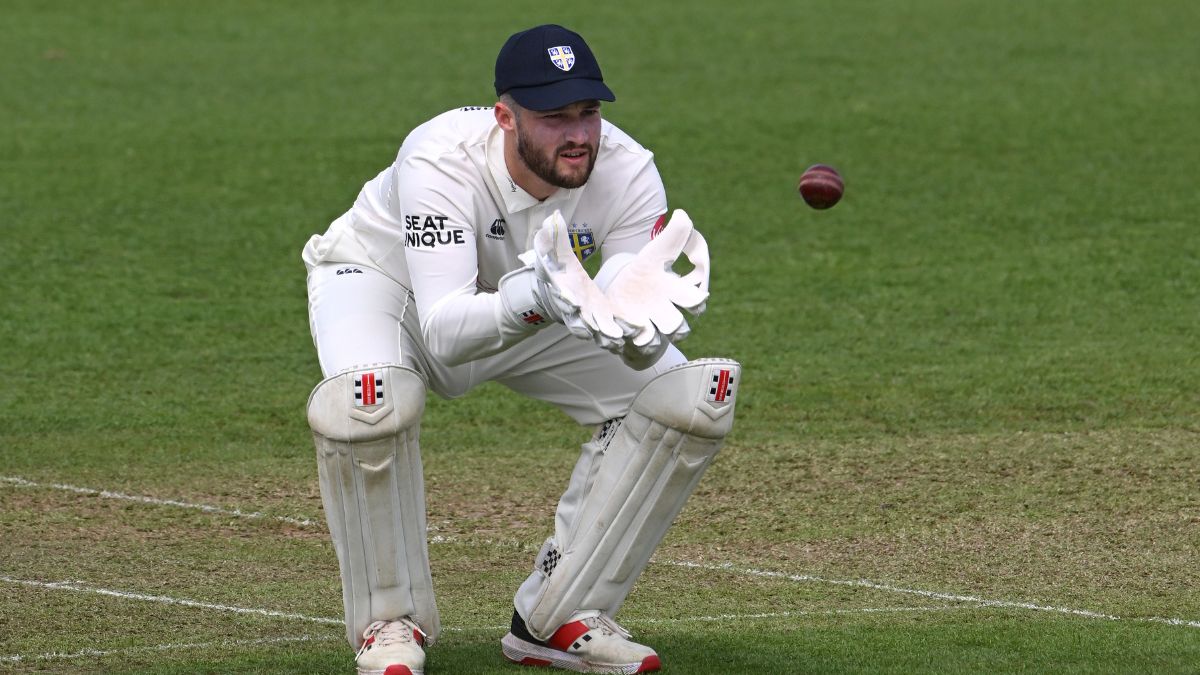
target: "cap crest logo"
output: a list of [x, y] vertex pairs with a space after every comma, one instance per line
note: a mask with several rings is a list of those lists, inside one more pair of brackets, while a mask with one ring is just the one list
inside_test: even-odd
[[559, 69], [565, 72], [570, 71], [575, 63], [575, 59], [571, 46], [557, 46], [546, 49], [553, 64]]

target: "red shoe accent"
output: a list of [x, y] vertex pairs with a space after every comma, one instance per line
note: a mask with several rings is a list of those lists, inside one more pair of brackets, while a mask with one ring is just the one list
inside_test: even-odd
[[547, 667], [552, 665], [552, 661], [529, 657], [524, 657], [521, 661], [509, 660], [520, 665], [538, 667]]
[[387, 667], [384, 671], [384, 675], [412, 675], [412, 672], [408, 666], [396, 664]]
[[567, 652], [578, 638], [590, 630], [582, 621], [576, 621], [565, 624], [558, 629], [547, 642], [554, 647], [562, 651]]
[[653, 656], [646, 657], [641, 664], [636, 672], [637, 673], [651, 672], [660, 670], [661, 666], [660, 660], [657, 655], [651, 655]]

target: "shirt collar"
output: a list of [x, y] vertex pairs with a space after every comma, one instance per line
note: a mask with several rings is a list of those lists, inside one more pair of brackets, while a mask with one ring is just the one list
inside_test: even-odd
[[504, 130], [497, 124], [492, 131], [486, 146], [486, 161], [493, 179], [504, 201], [506, 210], [510, 213], [516, 213], [540, 204], [549, 204], [567, 200], [575, 193], [576, 189], [559, 188], [545, 200], [539, 200], [528, 193], [513, 180], [508, 170], [504, 156]]

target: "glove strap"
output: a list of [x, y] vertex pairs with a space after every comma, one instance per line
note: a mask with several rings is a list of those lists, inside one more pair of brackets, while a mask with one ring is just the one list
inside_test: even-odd
[[508, 273], [501, 278], [498, 285], [498, 292], [501, 297], [506, 315], [507, 323], [515, 327], [519, 327], [525, 332], [531, 333], [541, 329], [558, 320], [554, 314], [552, 308], [548, 310], [539, 299], [540, 282], [533, 267], [524, 267]]

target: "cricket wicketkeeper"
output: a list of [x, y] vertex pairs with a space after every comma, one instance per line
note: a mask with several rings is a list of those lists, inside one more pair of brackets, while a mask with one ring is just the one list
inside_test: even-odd
[[[579, 424], [595, 426], [558, 504], [554, 529], [515, 595], [511, 630], [500, 643], [510, 661], [588, 672], [642, 673], [659, 669], [659, 656], [614, 621], [617, 611], [732, 426], [740, 366], [728, 358], [688, 361], [674, 345], [690, 331], [682, 311], [701, 313], [708, 295], [709, 256], [706, 244], [682, 210], [668, 217], [665, 190], [651, 153], [600, 116], [600, 102], [615, 100], [589, 47], [577, 33], [546, 24], [513, 35], [499, 52], [495, 69], [496, 106], [462, 108], [439, 115], [408, 134], [394, 162], [363, 187], [352, 208], [304, 247], [312, 333], [325, 379], [312, 392], [307, 411], [316, 445], [323, 503], [341, 571], [348, 639], [358, 648], [358, 673], [422, 675], [426, 648], [439, 636], [439, 618], [430, 576], [419, 430], [427, 390], [454, 399], [482, 382], [497, 381], [515, 392], [554, 404]], [[580, 263], [599, 252], [604, 263], [593, 280]], [[681, 254], [694, 266], [685, 276], [670, 269]]]

